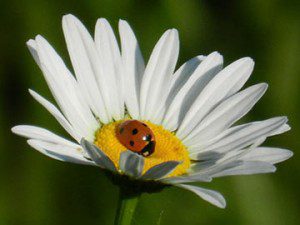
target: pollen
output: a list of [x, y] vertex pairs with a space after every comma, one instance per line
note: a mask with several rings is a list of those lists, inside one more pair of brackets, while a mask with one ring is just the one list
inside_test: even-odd
[[[144, 157], [144, 165], [143, 174], [152, 167], [164, 162], [176, 160], [181, 162], [169, 176], [169, 177], [182, 175], [186, 173], [190, 166], [190, 160], [187, 149], [182, 143], [176, 136], [175, 134], [165, 129], [160, 125], [156, 125], [148, 121], [141, 121], [149, 127], [152, 131], [155, 136], [156, 144], [154, 153], [149, 156]], [[119, 161], [121, 153], [128, 149], [123, 145], [121, 143], [116, 136], [118, 125], [125, 121], [121, 120], [119, 121], [113, 122], [102, 126], [95, 134], [94, 144], [98, 146], [114, 163], [117, 169], [119, 169]]]

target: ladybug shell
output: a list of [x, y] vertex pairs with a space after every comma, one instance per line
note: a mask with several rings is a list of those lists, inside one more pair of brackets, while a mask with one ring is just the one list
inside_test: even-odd
[[116, 133], [117, 138], [127, 149], [140, 154], [147, 156], [153, 153], [154, 152], [155, 142], [155, 137], [151, 129], [145, 124], [137, 120], [127, 120], [119, 125], [117, 128]]

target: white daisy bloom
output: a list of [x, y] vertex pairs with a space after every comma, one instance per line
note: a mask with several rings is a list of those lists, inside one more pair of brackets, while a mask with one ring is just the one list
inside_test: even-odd
[[89, 33], [82, 23], [72, 15], [65, 15], [62, 22], [63, 29], [75, 76], [71, 72], [50, 44], [40, 35], [27, 43], [30, 51], [41, 70], [58, 106], [56, 106], [31, 89], [30, 94], [53, 115], [74, 140], [70, 141], [57, 135], [46, 129], [34, 126], [22, 125], [11, 128], [14, 133], [28, 138], [28, 144], [45, 155], [63, 161], [96, 166], [140, 180], [152, 180], [190, 190], [207, 201], [224, 209], [226, 202], [220, 193], [188, 184], [192, 182], [209, 182], [216, 177], [246, 174], [270, 173], [276, 170], [275, 164], [291, 157], [293, 152], [285, 149], [260, 146], [267, 137], [283, 133], [289, 130], [286, 117], [277, 117], [261, 121], [238, 125], [233, 125], [250, 110], [266, 91], [268, 84], [260, 83], [241, 90], [252, 72], [254, 65], [253, 59], [247, 57], [238, 60], [223, 68], [223, 58], [217, 51], [205, 56], [196, 56], [175, 70], [179, 52], [179, 41], [177, 29], [167, 30], [156, 44], [146, 66], [136, 38], [127, 21], [119, 20], [120, 47], [109, 23], [104, 19], [99, 19], [96, 25], [94, 39]]

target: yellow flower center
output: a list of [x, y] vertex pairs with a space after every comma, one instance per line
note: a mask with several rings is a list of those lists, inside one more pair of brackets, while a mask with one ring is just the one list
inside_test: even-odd
[[[190, 166], [190, 161], [187, 149], [176, 136], [172, 132], [165, 130], [162, 126], [154, 124], [148, 121], [141, 121], [144, 123], [151, 129], [155, 136], [156, 143], [155, 148], [155, 152], [151, 155], [147, 157], [144, 157], [144, 166], [143, 173], [144, 173], [151, 168], [161, 163], [173, 160], [183, 162], [177, 166], [173, 172], [168, 177], [175, 176], [185, 174], [187, 170]], [[127, 150], [125, 146], [122, 145], [116, 136], [116, 129], [120, 123], [124, 122], [124, 119], [119, 121], [113, 122], [102, 126], [98, 131], [96, 131], [94, 143], [96, 145], [112, 160], [115, 165], [118, 170], [119, 168], [119, 161], [121, 153]]]

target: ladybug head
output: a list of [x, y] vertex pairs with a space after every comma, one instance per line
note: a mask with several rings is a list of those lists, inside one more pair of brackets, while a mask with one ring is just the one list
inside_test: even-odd
[[142, 149], [140, 155], [141, 153], [144, 157], [149, 156], [154, 153], [155, 147], [155, 141], [151, 141]]

